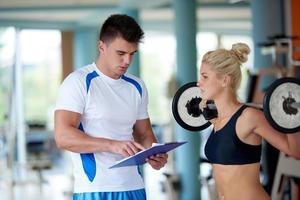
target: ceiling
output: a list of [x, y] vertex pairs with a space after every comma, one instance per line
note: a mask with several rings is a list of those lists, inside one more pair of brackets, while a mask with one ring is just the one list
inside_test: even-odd
[[[139, 9], [140, 21], [144, 29], [168, 31], [172, 31], [175, 16], [172, 4], [172, 0], [62, 0], [0, 0], [0, 26], [14, 26], [22, 28], [40, 28], [70, 30], [79, 28], [94, 27], [98, 27], [108, 15], [119, 12], [120, 8]], [[200, 31], [212, 31], [226, 33], [250, 34], [251, 28], [251, 13], [249, 1], [227, 0], [197, 0], [197, 26]]]

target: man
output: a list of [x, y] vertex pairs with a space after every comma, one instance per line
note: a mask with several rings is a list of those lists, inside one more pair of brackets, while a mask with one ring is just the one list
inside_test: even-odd
[[[146, 88], [141, 79], [129, 74], [125, 74], [144, 34], [142, 30], [135, 20], [129, 16], [116, 14], [109, 17], [104, 23], [101, 29], [98, 45], [99, 55], [95, 63], [83, 67], [70, 74], [61, 85], [55, 113], [55, 139], [58, 147], [72, 152], [72, 158], [74, 169], [74, 192], [73, 199], [79, 200], [122, 199], [138, 200], [147, 199], [142, 179], [137, 166], [109, 169], [115, 162], [125, 157], [133, 155], [139, 151], [149, 147], [156, 140], [151, 127], [147, 109], [148, 97]], [[159, 169], [167, 163], [167, 154], [151, 156], [147, 162], [155, 169]]]

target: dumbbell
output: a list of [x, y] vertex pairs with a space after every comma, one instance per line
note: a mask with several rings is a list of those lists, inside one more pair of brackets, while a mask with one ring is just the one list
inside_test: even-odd
[[[262, 105], [250, 103], [244, 103], [247, 105], [262, 109], [266, 118], [273, 128], [284, 133], [294, 133], [300, 131], [300, 80], [295, 78], [287, 77], [276, 80], [270, 85], [266, 91]], [[212, 100], [208, 100], [206, 103], [206, 107], [200, 109], [200, 102], [202, 101], [201, 92], [196, 82], [190, 82], [179, 88], [174, 97], [172, 103], [172, 113], [177, 123], [184, 128], [191, 131], [199, 131], [204, 129], [212, 124], [208, 121], [218, 116], [217, 115], [217, 109]]]

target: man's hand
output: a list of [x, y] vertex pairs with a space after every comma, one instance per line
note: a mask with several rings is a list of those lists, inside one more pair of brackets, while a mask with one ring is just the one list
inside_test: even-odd
[[150, 164], [152, 168], [158, 170], [165, 166], [165, 165], [167, 162], [168, 154], [158, 154], [154, 156], [152, 156], [146, 159], [146, 161]]
[[146, 149], [140, 144], [136, 142], [132, 141], [114, 141], [111, 148], [112, 148], [112, 152], [119, 154], [125, 157], [131, 156], [134, 155], [141, 150], [142, 150]]

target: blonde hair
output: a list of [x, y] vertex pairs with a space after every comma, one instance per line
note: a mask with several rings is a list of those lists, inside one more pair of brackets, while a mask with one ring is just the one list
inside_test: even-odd
[[248, 54], [250, 53], [250, 49], [248, 45], [244, 43], [235, 43], [237, 44], [233, 44], [231, 50], [221, 49], [219, 49], [212, 51], [207, 52], [203, 57], [202, 62], [207, 64], [210, 65], [211, 69], [215, 71], [219, 74], [227, 75], [231, 77], [231, 82], [230, 86], [235, 95], [237, 95], [236, 94], [241, 82], [241, 64], [246, 62], [248, 59]]

